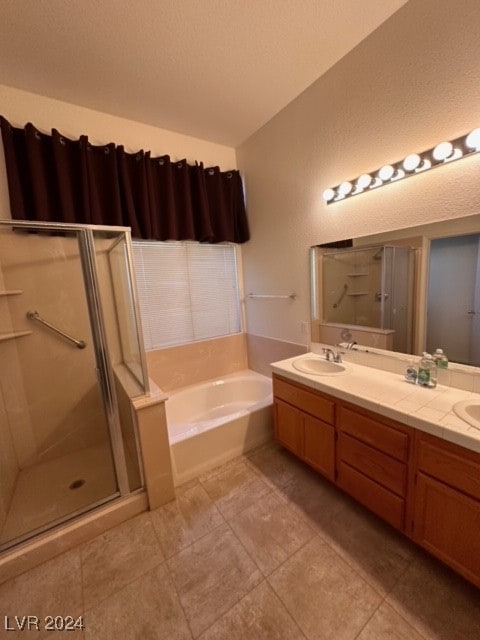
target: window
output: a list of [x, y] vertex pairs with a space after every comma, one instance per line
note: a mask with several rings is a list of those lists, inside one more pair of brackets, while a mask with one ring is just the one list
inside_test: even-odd
[[149, 350], [240, 332], [241, 328], [237, 277], [236, 248], [234, 244], [202, 244], [194, 242], [175, 242], [133, 241], [133, 251], [143, 328], [145, 348]]

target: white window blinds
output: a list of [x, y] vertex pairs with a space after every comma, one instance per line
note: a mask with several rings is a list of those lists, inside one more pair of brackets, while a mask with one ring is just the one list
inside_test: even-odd
[[193, 242], [171, 242], [133, 241], [133, 251], [145, 346], [146, 350], [150, 350], [238, 332], [241, 330], [239, 306], [235, 244], [201, 244]]

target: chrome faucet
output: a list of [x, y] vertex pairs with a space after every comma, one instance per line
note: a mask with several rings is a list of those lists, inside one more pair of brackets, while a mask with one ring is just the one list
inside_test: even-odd
[[347, 350], [355, 350], [358, 348], [356, 347], [357, 343], [355, 340], [351, 342], [342, 342], [337, 344], [337, 346]]
[[323, 348], [323, 353], [325, 353], [326, 360], [328, 361], [332, 361], [337, 363], [341, 363], [342, 361], [342, 357], [340, 352], [335, 353], [331, 348]]

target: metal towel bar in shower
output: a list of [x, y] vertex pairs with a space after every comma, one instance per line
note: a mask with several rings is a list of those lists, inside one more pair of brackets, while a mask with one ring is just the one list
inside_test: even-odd
[[274, 299], [272, 298], [281, 299], [290, 299], [294, 300], [297, 296], [297, 294], [293, 293], [285, 295], [267, 294], [259, 294], [249, 293], [247, 297], [250, 298], [255, 298]]
[[79, 349], [83, 349], [86, 347], [86, 343], [82, 340], [78, 340], [57, 328], [42, 318], [37, 311], [28, 311], [25, 316], [29, 319], [37, 321], [46, 326], [69, 341], [75, 344]]

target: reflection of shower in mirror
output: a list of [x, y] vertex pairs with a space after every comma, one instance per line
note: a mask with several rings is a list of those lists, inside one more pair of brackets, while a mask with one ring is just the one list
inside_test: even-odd
[[326, 249], [322, 250], [321, 269], [321, 318], [324, 323], [329, 324], [376, 328], [390, 332], [394, 350], [410, 353], [412, 346], [413, 255], [410, 246], [379, 245], [366, 247], [334, 249]]

